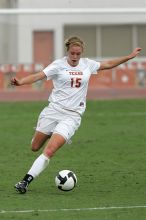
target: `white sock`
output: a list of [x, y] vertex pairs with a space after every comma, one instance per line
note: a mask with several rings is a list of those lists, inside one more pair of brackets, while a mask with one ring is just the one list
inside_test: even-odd
[[28, 172], [28, 174], [32, 175], [34, 178], [38, 176], [47, 166], [49, 163], [50, 159], [48, 158], [43, 154], [41, 154], [34, 162], [32, 166]]

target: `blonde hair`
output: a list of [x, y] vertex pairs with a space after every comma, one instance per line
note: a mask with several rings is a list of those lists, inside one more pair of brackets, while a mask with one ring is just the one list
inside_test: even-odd
[[84, 50], [84, 45], [85, 47], [84, 42], [78, 37], [75, 36], [71, 37], [65, 40], [65, 45], [68, 52], [70, 45], [75, 45], [83, 48], [81, 49]]

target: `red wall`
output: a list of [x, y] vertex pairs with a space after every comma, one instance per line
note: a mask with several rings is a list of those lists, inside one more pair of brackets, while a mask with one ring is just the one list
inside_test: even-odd
[[[93, 89], [100, 88], [130, 88], [141, 87], [146, 86], [146, 62], [140, 63], [136, 63], [135, 62], [128, 64], [124, 64], [117, 68], [115, 68], [111, 70], [101, 71], [97, 74], [91, 76], [89, 84], [89, 88]], [[52, 87], [52, 82], [50, 81], [41, 81], [31, 85], [28, 85], [19, 87], [15, 87], [10, 85], [10, 79], [14, 76], [20, 77], [20, 78], [39, 71], [44, 67], [38, 64], [32, 64], [22, 65], [24, 64], [16, 65], [12, 65], [6, 64], [4, 65], [0, 65], [0, 90], [31, 90], [35, 91], [36, 90], [40, 90], [51, 89]]]

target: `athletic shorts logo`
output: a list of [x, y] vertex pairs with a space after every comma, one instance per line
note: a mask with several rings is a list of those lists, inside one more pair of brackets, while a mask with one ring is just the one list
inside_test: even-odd
[[80, 102], [80, 105], [78, 106], [84, 107], [84, 102]]

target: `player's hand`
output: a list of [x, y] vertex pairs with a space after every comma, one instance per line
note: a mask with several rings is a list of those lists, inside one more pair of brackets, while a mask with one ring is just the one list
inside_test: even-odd
[[11, 85], [20, 86], [21, 84], [19, 79], [18, 81], [18, 79], [14, 77], [14, 78], [11, 79]]
[[133, 52], [129, 55], [130, 60], [131, 59], [135, 57], [139, 54], [142, 49], [143, 48], [138, 47], [136, 48], [135, 48]]

